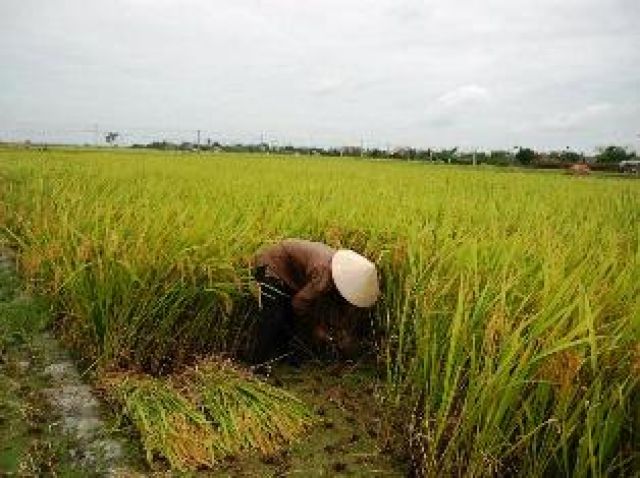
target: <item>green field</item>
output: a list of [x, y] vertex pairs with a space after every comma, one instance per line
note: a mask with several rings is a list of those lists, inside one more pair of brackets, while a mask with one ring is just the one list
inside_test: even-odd
[[[256, 248], [285, 237], [303, 237], [357, 250], [379, 264], [383, 294], [373, 314], [376, 344], [373, 361], [384, 393], [377, 398], [398, 444], [416, 468], [431, 476], [582, 476], [631, 475], [640, 469], [640, 182], [604, 176], [576, 177], [557, 172], [373, 161], [240, 155], [68, 150], [37, 151], [0, 149], [0, 222], [6, 244], [18, 252], [19, 272], [28, 287], [49, 298], [60, 335], [97, 373], [135, 371], [139, 382], [174, 379], [183, 366], [206, 354], [240, 355], [250, 341], [256, 307], [248, 263]], [[288, 414], [300, 419], [291, 430], [307, 427], [306, 414], [293, 397]], [[211, 422], [192, 417], [201, 427], [215, 427]], [[216, 464], [205, 457], [199, 464]]]

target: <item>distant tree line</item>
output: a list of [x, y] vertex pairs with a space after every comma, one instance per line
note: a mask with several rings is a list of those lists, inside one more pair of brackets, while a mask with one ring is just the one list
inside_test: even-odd
[[457, 148], [439, 149], [397, 148], [393, 149], [365, 148], [357, 146], [333, 147], [275, 146], [266, 143], [244, 144], [225, 144], [210, 141], [203, 145], [198, 145], [188, 142], [177, 143], [166, 141], [155, 141], [144, 145], [136, 144], [131, 147], [175, 151], [208, 151], [254, 153], [273, 153], [281, 154], [342, 157], [341, 156], [428, 162], [455, 164], [486, 164], [500, 166], [521, 166], [549, 168], [560, 167], [578, 163], [586, 163], [597, 169], [613, 169], [622, 161], [636, 159], [636, 153], [625, 148], [613, 145], [600, 148], [595, 154], [587, 155], [569, 149], [547, 152], [539, 152], [531, 148], [521, 147], [510, 150], [476, 151], [462, 151]]

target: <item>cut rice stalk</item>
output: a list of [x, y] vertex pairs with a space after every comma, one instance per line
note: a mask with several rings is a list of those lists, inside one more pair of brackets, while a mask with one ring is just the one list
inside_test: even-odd
[[213, 467], [226, 457], [240, 453], [254, 451], [267, 455], [273, 454], [301, 438], [303, 434], [313, 423], [311, 412], [299, 399], [262, 381], [235, 367], [230, 362], [209, 358], [173, 377], [157, 378], [146, 375], [112, 374], [102, 382], [109, 397], [122, 407], [122, 412], [137, 429], [150, 464], [157, 456], [165, 459], [173, 469], [184, 471]]

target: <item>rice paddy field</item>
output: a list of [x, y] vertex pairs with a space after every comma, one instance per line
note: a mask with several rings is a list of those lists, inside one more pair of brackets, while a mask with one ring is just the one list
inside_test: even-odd
[[254, 251], [284, 237], [302, 237], [356, 250], [375, 261], [381, 274], [382, 297], [369, 318], [375, 336], [368, 355], [377, 392], [369, 397], [394, 436], [385, 435], [409, 472], [417, 476], [634, 476], [640, 473], [640, 181], [604, 176], [574, 177], [558, 172], [373, 161], [230, 154], [195, 154], [116, 150], [26, 150], [0, 149], [0, 222], [4, 244], [16, 253], [19, 274], [29, 290], [48, 298], [59, 335], [89, 367], [98, 385], [136, 430], [150, 462], [160, 460], [174, 470], [214, 469], [224, 458], [252, 451], [266, 455], [304, 441], [317, 422], [313, 409], [293, 392], [253, 377], [240, 360], [251, 343], [257, 308], [249, 264]]

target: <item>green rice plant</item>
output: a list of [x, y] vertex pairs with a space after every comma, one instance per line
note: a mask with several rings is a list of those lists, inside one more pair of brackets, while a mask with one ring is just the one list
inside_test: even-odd
[[165, 459], [173, 469], [184, 471], [214, 466], [226, 458], [240, 453], [256, 451], [265, 455], [270, 455], [299, 440], [314, 421], [308, 408], [294, 396], [257, 379], [235, 367], [228, 361], [210, 358], [202, 361], [171, 378], [162, 378], [126, 373], [111, 374], [101, 381], [108, 396], [122, 408], [122, 414], [133, 423], [140, 436], [150, 464], [156, 456]]
[[[339, 159], [292, 158], [275, 156], [156, 153], [120, 150], [40, 152], [0, 149], [0, 220], [6, 241], [16, 250], [20, 273], [30, 288], [50, 298], [60, 334], [99, 369], [113, 367], [140, 369], [155, 376], [171, 373], [203, 354], [221, 353], [239, 357], [249, 342], [256, 313], [248, 265], [257, 248], [287, 236], [305, 237], [360, 251], [375, 260], [380, 270], [384, 294], [372, 314], [378, 346], [377, 359], [392, 416], [406, 416], [399, 430], [404, 436], [418, 475], [603, 476], [630, 475], [640, 468], [640, 390], [640, 182], [596, 175], [580, 178], [549, 172]], [[261, 446], [250, 425], [246, 425], [246, 441]], [[219, 389], [211, 403], [227, 400]], [[187, 381], [199, 383], [195, 372]]]

